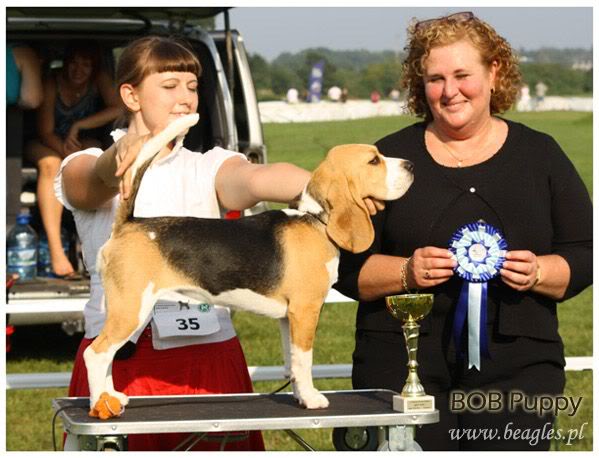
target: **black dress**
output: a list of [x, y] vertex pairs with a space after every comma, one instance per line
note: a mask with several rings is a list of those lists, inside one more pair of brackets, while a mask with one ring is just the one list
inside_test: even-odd
[[[362, 266], [369, 256], [376, 253], [408, 257], [418, 248], [426, 246], [448, 247], [451, 236], [459, 227], [482, 219], [500, 230], [508, 242], [508, 250], [529, 250], [537, 255], [558, 254], [568, 262], [572, 274], [565, 299], [572, 297], [592, 283], [592, 208], [588, 192], [571, 162], [552, 138], [518, 123], [506, 121], [509, 129], [505, 144], [489, 160], [470, 167], [450, 168], [436, 163], [427, 151], [424, 140], [426, 123], [417, 123], [378, 141], [376, 145], [385, 156], [406, 158], [414, 163], [415, 180], [408, 192], [398, 200], [387, 204], [385, 210], [374, 217], [375, 241], [367, 252], [360, 254], [342, 253], [337, 290], [358, 300], [357, 279]], [[488, 449], [547, 449], [550, 441], [509, 440], [510, 434], [503, 429], [512, 422], [520, 429], [542, 428], [554, 420], [551, 415], [541, 417], [518, 410], [467, 412], [449, 404], [458, 397], [453, 393], [477, 391], [500, 393], [505, 405], [514, 391], [524, 392], [531, 401], [539, 394], [561, 394], [564, 386], [564, 352], [558, 328], [555, 300], [530, 292], [516, 292], [497, 278], [488, 283], [487, 329], [491, 359], [482, 359], [482, 371], [468, 370], [467, 361], [458, 357], [451, 336], [453, 317], [462, 281], [455, 275], [450, 281], [426, 291], [436, 294], [432, 313], [422, 321], [418, 355], [420, 377], [428, 394], [434, 395], [442, 417], [439, 424], [418, 429], [417, 438], [425, 450]], [[387, 388], [401, 391], [405, 381], [407, 356], [400, 323], [390, 316], [382, 300], [359, 303], [352, 380], [355, 388]], [[497, 428], [496, 438], [458, 439], [460, 432], [467, 428]], [[466, 352], [465, 342], [461, 342], [461, 351]]]

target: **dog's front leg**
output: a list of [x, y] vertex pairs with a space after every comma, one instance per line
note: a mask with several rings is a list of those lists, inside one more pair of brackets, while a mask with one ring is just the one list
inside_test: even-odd
[[118, 398], [122, 405], [126, 405], [128, 402], [127, 396], [114, 390], [112, 379], [112, 363], [115, 353], [120, 348], [119, 345], [108, 346], [104, 343], [107, 339], [101, 335], [85, 350], [83, 355], [88, 375], [88, 381], [90, 393], [90, 403], [91, 407], [95, 406], [103, 392], [107, 393]]
[[313, 346], [321, 305], [313, 307], [303, 307], [299, 311], [290, 305], [288, 316], [290, 328], [290, 354], [291, 376], [294, 383], [294, 393], [300, 404], [309, 409], [327, 408], [330, 402], [314, 387], [312, 377]]

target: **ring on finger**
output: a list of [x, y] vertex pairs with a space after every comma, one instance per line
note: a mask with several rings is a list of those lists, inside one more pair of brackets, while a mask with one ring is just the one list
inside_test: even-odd
[[425, 271], [425, 275], [424, 275], [426, 279], [430, 279], [430, 271], [426, 270], [428, 271]]

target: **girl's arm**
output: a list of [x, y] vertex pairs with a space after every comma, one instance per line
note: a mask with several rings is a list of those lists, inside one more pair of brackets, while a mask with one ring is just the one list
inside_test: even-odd
[[310, 178], [311, 173], [290, 163], [254, 164], [237, 157], [226, 160], [220, 168], [216, 176], [215, 185], [218, 198], [223, 207], [234, 210], [241, 210], [252, 207], [260, 201], [289, 202], [302, 192]]

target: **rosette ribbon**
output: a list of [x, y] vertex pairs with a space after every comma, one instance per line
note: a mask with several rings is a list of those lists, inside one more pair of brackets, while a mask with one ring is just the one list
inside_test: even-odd
[[486, 327], [487, 317], [487, 283], [498, 275], [505, 259], [508, 244], [498, 230], [484, 221], [467, 224], [458, 229], [451, 238], [449, 249], [453, 254], [458, 264], [454, 270], [459, 277], [464, 279], [455, 313], [453, 328], [453, 336], [458, 356], [462, 356], [460, 346], [463, 329], [466, 321], [468, 322], [468, 368], [481, 369], [481, 355], [489, 358], [488, 339]]

